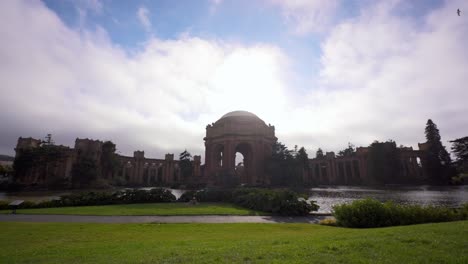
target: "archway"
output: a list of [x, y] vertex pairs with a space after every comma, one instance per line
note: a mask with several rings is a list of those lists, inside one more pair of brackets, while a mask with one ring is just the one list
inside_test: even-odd
[[239, 179], [239, 183], [243, 184], [247, 184], [252, 182], [252, 163], [253, 163], [252, 159], [253, 157], [252, 148], [250, 144], [243, 142], [236, 146], [234, 150], [235, 154], [234, 156], [235, 160], [235, 168], [236, 174]]
[[[254, 184], [269, 184], [269, 178], [265, 173], [265, 163], [272, 151], [272, 146], [277, 139], [274, 132], [274, 126], [268, 125], [254, 114], [244, 111], [236, 111], [226, 114], [214, 123], [207, 125], [206, 129], [205, 146], [205, 163], [204, 170], [205, 179], [208, 183], [215, 184], [225, 184], [223, 177], [228, 175], [229, 177], [239, 175], [239, 179], [241, 183]], [[236, 162], [236, 152], [238, 157]]]

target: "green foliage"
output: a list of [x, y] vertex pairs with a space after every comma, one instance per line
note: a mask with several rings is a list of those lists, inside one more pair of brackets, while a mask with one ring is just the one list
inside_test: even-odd
[[456, 158], [455, 162], [457, 166], [458, 171], [462, 173], [468, 173], [468, 136], [449, 141], [453, 144], [452, 145], [451, 149], [454, 154]]
[[[18, 207], [22, 209], [33, 208], [67, 207], [72, 206], [81, 206], [102, 205], [121, 204], [144, 203], [157, 203], [174, 202], [177, 200], [170, 190], [160, 188], [155, 188], [148, 191], [145, 190], [131, 189], [115, 192], [89, 192], [64, 195], [59, 198], [61, 199], [44, 201], [36, 203], [30, 201], [26, 201]], [[0, 210], [2, 205], [0, 203]]]
[[232, 197], [232, 191], [233, 190], [229, 189], [228, 189], [206, 188], [208, 189], [196, 190], [188, 191], [182, 194], [178, 200], [180, 202], [189, 202], [194, 196], [198, 202], [227, 202], [231, 201]]
[[101, 172], [102, 176], [107, 179], [112, 179], [116, 175], [119, 168], [121, 164], [120, 163], [115, 153], [116, 149], [116, 145], [112, 142], [111, 141], [107, 141], [103, 143], [102, 147], [101, 162], [100, 160]]
[[320, 148], [319, 148], [316, 153], [316, 158], [319, 159], [324, 158], [324, 154], [322, 149]]
[[380, 142], [376, 141], [372, 143], [369, 147], [368, 162], [368, 170], [370, 175], [379, 183], [383, 184], [390, 183], [394, 183], [403, 181], [405, 179], [401, 179], [401, 173], [398, 156], [398, 152], [395, 141], [390, 141], [384, 142]]
[[424, 158], [424, 162], [427, 174], [431, 182], [437, 184], [445, 184], [449, 183], [450, 177], [453, 175], [450, 175], [450, 168], [451, 160], [450, 156], [441, 142], [441, 138], [437, 127], [435, 123], [430, 119], [429, 119], [426, 124], [425, 132], [428, 148], [427, 152]]
[[398, 205], [391, 202], [383, 203], [373, 199], [367, 199], [354, 201], [350, 204], [346, 204], [338, 205], [333, 207], [335, 217], [337, 221], [337, 225], [345, 227], [362, 228], [379, 227], [403, 225], [440, 222], [463, 220], [467, 219], [468, 211], [466, 204], [462, 209], [455, 210], [450, 208], [428, 206], [424, 207], [416, 205]]
[[232, 202], [246, 208], [267, 212], [278, 215], [286, 215], [290, 216], [299, 215], [307, 215], [312, 211], [316, 211], [319, 207], [314, 202], [310, 202], [298, 196], [298, 194], [289, 190], [274, 190], [254, 188], [240, 188], [233, 191], [232, 196]]
[[9, 208], [8, 203], [9, 205], [9, 202], [1, 200], [0, 201], [0, 210], [5, 210]]
[[184, 150], [179, 156], [179, 164], [181, 172], [183, 179], [187, 179], [191, 177], [192, 175], [193, 170], [192, 163], [192, 155], [186, 150]]
[[277, 215], [286, 215], [290, 216], [301, 215], [307, 215], [312, 211], [316, 211], [319, 207], [314, 202], [310, 202], [301, 197], [295, 192], [288, 190], [275, 190], [256, 188], [238, 188], [234, 189], [208, 189], [197, 191], [190, 191], [183, 194], [178, 201], [184, 202], [188, 202], [194, 197], [200, 202], [231, 202], [245, 208], [271, 213]]
[[45, 145], [35, 148], [31, 148], [22, 150], [16, 157], [13, 164], [13, 167], [16, 178], [27, 174], [30, 170], [34, 168], [38, 168], [46, 173], [46, 167], [48, 163], [58, 161], [62, 156], [64, 151], [63, 147], [52, 145]]
[[354, 156], [356, 152], [355, 146], [351, 143], [349, 141], [347, 148], [338, 152], [338, 157], [347, 157]]
[[97, 162], [93, 159], [89, 157], [83, 156], [78, 159], [73, 165], [71, 173], [72, 175], [72, 182], [73, 186], [79, 188], [89, 186], [93, 181], [97, 179], [99, 175], [99, 171]]
[[305, 171], [308, 167], [308, 156], [306, 151], [304, 147], [301, 147], [298, 151], [296, 145], [294, 151], [289, 150], [285, 145], [279, 142], [275, 142], [272, 149], [273, 150], [272, 154], [267, 162], [266, 172], [270, 175], [271, 179], [271, 185], [276, 186], [295, 186], [302, 185], [302, 176]]

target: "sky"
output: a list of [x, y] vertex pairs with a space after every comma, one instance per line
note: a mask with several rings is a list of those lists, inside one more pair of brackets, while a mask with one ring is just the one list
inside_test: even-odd
[[120, 154], [132, 155], [134, 150], [144, 150], [147, 157], [163, 158], [165, 153], [179, 153], [186, 149], [194, 155], [204, 155], [205, 127], [230, 111], [245, 110], [254, 113], [268, 124], [275, 125], [277, 139], [289, 147], [304, 146], [312, 158], [319, 147], [326, 151], [338, 151], [347, 147], [349, 141], [356, 146], [368, 146], [374, 141], [394, 140], [399, 145], [417, 147], [417, 142], [425, 142], [424, 129], [429, 117], [438, 125], [444, 145], [450, 148], [450, 140], [468, 135], [468, 0], [326, 0], [242, 0], [156, 1], [68, 0], [26, 1], [0, 1], [0, 154], [13, 154], [18, 137], [44, 138], [50, 132], [56, 143], [73, 147], [76, 138], [88, 138], [114, 141]]

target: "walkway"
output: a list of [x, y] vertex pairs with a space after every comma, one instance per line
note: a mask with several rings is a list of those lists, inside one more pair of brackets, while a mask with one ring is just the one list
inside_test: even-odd
[[331, 216], [316, 216], [294, 217], [270, 216], [219, 216], [215, 215], [201, 216], [98, 216], [76, 215], [41, 215], [13, 214], [0, 214], [0, 222], [60, 222], [83, 223], [317, 223], [321, 220]]

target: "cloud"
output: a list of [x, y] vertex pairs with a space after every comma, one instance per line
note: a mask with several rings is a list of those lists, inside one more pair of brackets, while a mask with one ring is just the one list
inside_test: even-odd
[[84, 28], [86, 25], [87, 19], [90, 12], [93, 14], [101, 15], [103, 11], [103, 3], [99, 0], [78, 0], [72, 2], [78, 14], [78, 23], [80, 28]]
[[223, 2], [223, 0], [209, 0], [210, 8], [209, 6], [210, 14], [211, 14], [215, 13], [219, 5], [221, 5]]
[[423, 19], [422, 23], [411, 17], [398, 15], [396, 8], [400, 8], [397, 2], [392, 3], [382, 2], [364, 9], [360, 16], [336, 25], [322, 44], [321, 68], [317, 85], [304, 99], [304, 105], [293, 114], [299, 119], [306, 119], [316, 127], [310, 129], [309, 138], [315, 138], [315, 142], [296, 136], [308, 145], [325, 146], [336, 149], [350, 141], [365, 146], [373, 140], [395, 139], [398, 144], [412, 145], [416, 147], [416, 143], [425, 141], [424, 128], [427, 119], [431, 118], [439, 125], [445, 146], [449, 139], [464, 136], [468, 130], [466, 97], [468, 99], [468, 54], [464, 46], [468, 41], [468, 26], [466, 20], [459, 19], [454, 12], [458, 6], [468, 10], [467, 1], [450, 1], [440, 8], [428, 13]]
[[150, 12], [149, 11], [146, 7], [142, 6], [140, 6], [137, 11], [137, 15], [138, 19], [142, 25], [145, 30], [145, 31], [150, 32], [152, 31], [152, 25], [149, 16]]
[[133, 150], [145, 150], [149, 157], [161, 157], [168, 152], [177, 153], [186, 148], [194, 154], [203, 154], [203, 139], [206, 124], [213, 122], [231, 110], [247, 110], [253, 112], [268, 123], [275, 124], [278, 139], [291, 147], [295, 145], [304, 146], [312, 153], [320, 146], [326, 151], [343, 149], [349, 141], [359, 146], [367, 146], [374, 140], [395, 139], [398, 144], [413, 145], [424, 140], [424, 124], [431, 117], [439, 127], [444, 141], [466, 135], [468, 130], [467, 113], [468, 54], [464, 46], [468, 41], [468, 26], [466, 20], [457, 16], [454, 9], [468, 10], [467, 1], [450, 1], [417, 20], [407, 15], [403, 16], [397, 12], [400, 3], [379, 2], [363, 9], [360, 15], [330, 27], [321, 44], [321, 66], [316, 79], [310, 80], [310, 89], [298, 91], [291, 86], [292, 64], [285, 51], [272, 44], [256, 43], [247, 45], [235, 42], [200, 38], [187, 35], [169, 40], [150, 38], [135, 51], [129, 53], [109, 40], [105, 31], [98, 27], [95, 31], [71, 29], [40, 2], [2, 1], [0, 15], [4, 22], [0, 26], [0, 35], [5, 41], [0, 42], [0, 136], [0, 153], [11, 153], [18, 136], [39, 137], [52, 132], [57, 143], [71, 145], [76, 137], [113, 140], [122, 154], [131, 154]]
[[338, 0], [329, 0], [325, 1], [317, 0], [290, 0], [286, 1], [280, 0], [268, 0], [271, 4], [279, 6], [281, 10], [286, 23], [290, 26], [293, 33], [299, 35], [304, 35], [315, 32], [322, 32], [330, 26], [334, 18], [339, 2]]
[[[168, 152], [177, 153], [186, 148], [194, 154], [203, 154], [203, 139], [206, 124], [213, 122], [228, 111], [243, 109], [258, 113], [272, 115], [281, 110], [284, 103], [284, 85], [283, 74], [288, 71], [286, 58], [278, 48], [270, 45], [258, 44], [247, 46], [241, 44], [186, 36], [180, 39], [166, 40], [151, 38], [137, 51], [129, 53], [112, 43], [102, 29], [95, 31], [79, 31], [69, 28], [52, 12], [39, 2], [10, 1], [2, 3], [0, 14], [5, 22], [0, 25], [0, 33], [6, 40], [0, 46], [0, 78], [1, 82], [0, 117], [2, 124], [0, 151], [11, 153], [17, 138], [21, 136], [39, 137], [52, 132], [57, 143], [73, 145], [75, 137], [84, 137], [113, 140], [122, 153], [130, 154], [137, 149], [145, 150], [148, 156], [161, 157]], [[266, 103], [261, 98], [266, 96], [270, 98]]]

